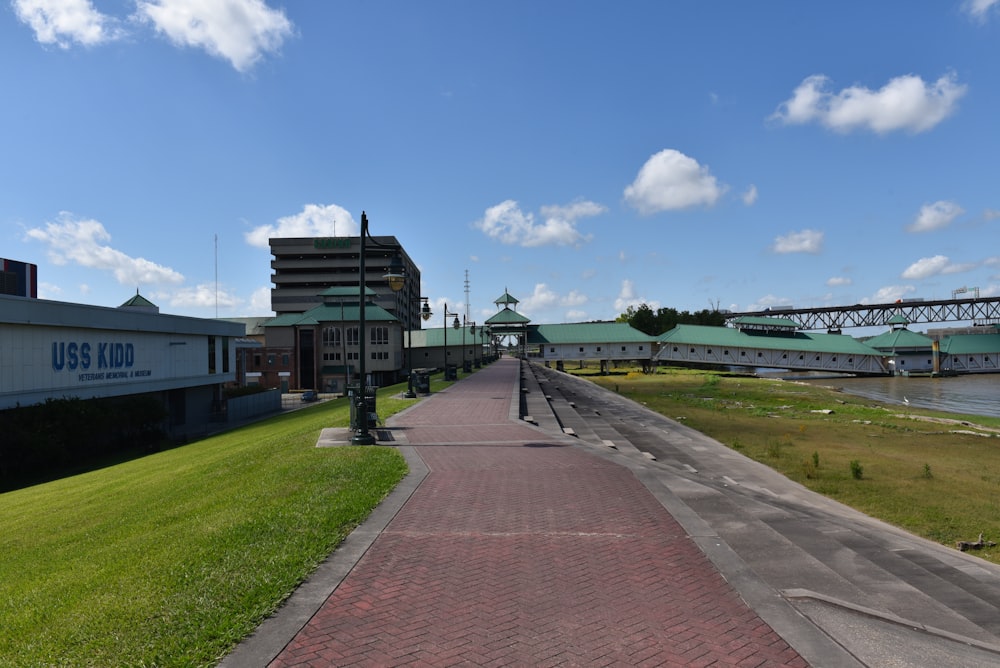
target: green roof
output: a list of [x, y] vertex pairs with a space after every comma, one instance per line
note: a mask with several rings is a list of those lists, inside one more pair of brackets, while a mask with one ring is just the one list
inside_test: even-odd
[[882, 353], [847, 335], [829, 334], [805, 332], [772, 333], [745, 331], [724, 327], [682, 324], [658, 337], [662, 345], [677, 344], [711, 345], [750, 348], [762, 348], [795, 351], [882, 356]]
[[984, 353], [995, 353], [1000, 357], [1000, 333], [994, 334], [962, 334], [949, 336], [942, 340], [940, 348], [941, 352], [951, 355], [958, 355]]
[[530, 319], [508, 308], [505, 308], [485, 321], [487, 325], [508, 325], [525, 324], [531, 321]]
[[528, 326], [527, 338], [528, 344], [570, 344], [579, 343], [584, 344], [605, 343], [646, 342], [656, 341], [656, 337], [650, 336], [632, 327], [626, 323], [582, 323]]
[[883, 351], [888, 351], [904, 349], [926, 351], [930, 350], [933, 342], [931, 338], [919, 333], [911, 331], [905, 328], [899, 328], [865, 340], [865, 345]]
[[494, 304], [501, 304], [505, 305], [510, 304], [516, 304], [520, 301], [512, 296], [505, 290], [504, 294], [496, 300], [495, 299]]
[[753, 327], [769, 327], [781, 329], [798, 329], [800, 324], [788, 318], [763, 316], [742, 316], [733, 320], [733, 323], [737, 325], [747, 325]]
[[[324, 322], [359, 322], [360, 310], [357, 304], [324, 304], [313, 308], [304, 313], [284, 314], [264, 323], [265, 327], [314, 325]], [[373, 304], [367, 304], [365, 308], [365, 316], [366, 322], [385, 322], [398, 320], [394, 315], [381, 307]]]
[[127, 307], [157, 308], [155, 304], [140, 295], [138, 291], [137, 291], [136, 295], [132, 297], [118, 308]]

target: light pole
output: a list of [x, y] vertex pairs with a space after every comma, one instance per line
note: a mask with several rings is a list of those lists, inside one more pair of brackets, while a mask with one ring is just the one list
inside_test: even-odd
[[[412, 340], [412, 325], [408, 328], [407, 345], [407, 353], [406, 357], [408, 368], [408, 388], [403, 398], [417, 398], [413, 388]], [[420, 314], [422, 319], [425, 321], [429, 320], [432, 314], [427, 297], [415, 297], [410, 296], [410, 304], [419, 301], [421, 304]]]
[[[366, 395], [366, 340], [367, 336], [366, 325], [366, 240], [370, 238], [368, 231], [368, 218], [363, 210], [361, 220], [359, 270], [359, 365], [358, 394], [355, 398], [355, 405], [357, 424], [357, 430], [351, 441], [352, 445], [373, 445], [376, 441], [369, 431]], [[405, 284], [405, 275], [398, 249], [396, 249], [384, 278], [388, 280], [389, 286], [394, 292], [398, 292]], [[389, 247], [372, 240], [374, 246]]]
[[[472, 351], [473, 354], [472, 367], [479, 368], [477, 361], [475, 349], [476, 343], [476, 321], [466, 320], [465, 324], [469, 330], [469, 334], [471, 338], [473, 347]], [[463, 365], [464, 367], [465, 341], [464, 328], [463, 330]]]
[[457, 313], [449, 313], [447, 304], [445, 302], [444, 307], [444, 380], [449, 380], [448, 367], [448, 362], [447, 358], [448, 352], [447, 340], [448, 318], [450, 316], [454, 316], [453, 328], [458, 329], [460, 326]]

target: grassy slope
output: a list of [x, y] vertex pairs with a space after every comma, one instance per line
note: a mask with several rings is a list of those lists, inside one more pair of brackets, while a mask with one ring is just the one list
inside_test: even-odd
[[[406, 473], [406, 463], [395, 450], [375, 447], [316, 449], [320, 428], [348, 424], [348, 406], [343, 400], [315, 406], [179, 448], [90, 473], [0, 495], [0, 666], [68, 665], [212, 665], [241, 638], [251, 632], [371, 510]], [[387, 398], [400, 386], [380, 391], [379, 412], [384, 417], [413, 402]]]
[[[953, 547], [958, 540], [974, 541], [982, 531], [986, 540], [1000, 540], [1000, 419], [949, 414], [887, 405], [812, 385], [695, 371], [671, 369], [647, 376], [636, 372], [606, 376], [588, 375], [585, 368], [581, 375], [633, 399], [666, 416], [677, 419], [818, 492], [919, 535]], [[1000, 549], [986, 549], [975, 554], [995, 562], [1000, 556]], [[861, 479], [854, 478], [850, 462], [857, 462], [863, 471]], [[811, 412], [832, 409], [830, 414]]]

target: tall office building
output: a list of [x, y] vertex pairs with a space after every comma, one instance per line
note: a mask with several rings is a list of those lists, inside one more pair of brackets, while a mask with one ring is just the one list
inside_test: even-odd
[[[324, 303], [320, 293], [332, 287], [344, 288], [359, 287], [360, 237], [311, 237], [307, 238], [270, 238], [269, 243], [272, 256], [272, 277], [271, 306], [277, 315], [305, 312]], [[366, 269], [365, 284], [376, 293], [374, 303], [390, 312], [399, 319], [404, 330], [420, 328], [420, 271], [394, 236], [375, 236], [366, 241]], [[399, 292], [393, 292], [383, 277], [395, 251], [400, 252], [406, 276], [406, 286]]]

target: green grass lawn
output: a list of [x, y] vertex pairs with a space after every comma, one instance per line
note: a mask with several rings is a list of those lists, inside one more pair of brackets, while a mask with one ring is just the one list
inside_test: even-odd
[[[665, 367], [654, 375], [632, 371], [600, 376], [591, 369], [566, 369], [583, 376], [685, 424], [774, 469], [809, 488], [918, 535], [954, 547], [957, 541], [975, 541], [981, 531], [985, 539], [1000, 543], [1000, 418], [950, 414], [885, 404], [808, 384]], [[973, 553], [995, 563], [1000, 557], [1000, 550], [993, 548]]]
[[[405, 461], [395, 449], [378, 447], [315, 448], [321, 428], [348, 425], [350, 409], [344, 399], [323, 403], [181, 447], [104, 469], [0, 495], [0, 666], [212, 666], [237, 642], [255, 629], [385, 496], [406, 473]], [[383, 418], [417, 401], [398, 399], [402, 385], [379, 390], [379, 413]], [[435, 380], [434, 390], [446, 386]]]

